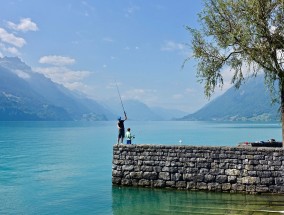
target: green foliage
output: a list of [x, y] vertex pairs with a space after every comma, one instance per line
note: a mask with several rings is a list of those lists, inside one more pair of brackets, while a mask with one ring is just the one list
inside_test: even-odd
[[256, 76], [259, 72], [264, 72], [265, 78], [265, 82], [271, 91], [275, 90], [274, 83], [278, 79], [281, 93], [284, 85], [284, 0], [204, 0], [205, 4], [203, 11], [199, 15], [201, 29], [186, 28], [192, 36], [192, 40], [193, 58], [198, 59], [198, 67], [197, 76], [200, 82], [204, 83], [204, 89], [206, 97], [210, 97], [217, 86], [222, 87], [223, 83], [222, 71], [226, 68], [230, 68], [232, 72], [232, 82], [238, 88], [246, 77], [249, 70], [249, 76]]

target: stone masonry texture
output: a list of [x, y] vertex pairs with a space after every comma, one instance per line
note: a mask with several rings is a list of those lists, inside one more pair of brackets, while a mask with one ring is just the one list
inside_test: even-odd
[[112, 182], [114, 185], [127, 186], [135, 186], [161, 188], [168, 188], [192, 190], [214, 191], [221, 192], [240, 192], [253, 194], [260, 193], [273, 193], [284, 194], [284, 149], [280, 148], [258, 148], [218, 147], [177, 146], [159, 145], [121, 145], [113, 145], [113, 155]]

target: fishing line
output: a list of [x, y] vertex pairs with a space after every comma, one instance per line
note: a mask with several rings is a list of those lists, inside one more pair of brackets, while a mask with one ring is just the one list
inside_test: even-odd
[[123, 103], [121, 97], [120, 93], [117, 82], [116, 83], [116, 79], [115, 81], [117, 90], [120, 100], [124, 114], [126, 114]]

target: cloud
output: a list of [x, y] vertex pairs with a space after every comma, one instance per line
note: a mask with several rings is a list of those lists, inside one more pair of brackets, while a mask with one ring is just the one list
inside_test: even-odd
[[24, 18], [22, 19], [21, 19], [19, 24], [15, 24], [15, 23], [8, 21], [10, 22], [7, 22], [9, 28], [10, 28], [14, 30], [26, 32], [27, 31], [37, 31], [38, 29], [37, 24], [33, 22], [32, 21], [30, 18]]
[[49, 64], [57, 66], [61, 66], [70, 65], [75, 63], [75, 59], [68, 57], [54, 55], [50, 55], [48, 56], [44, 56], [40, 58], [39, 63], [44, 64]]
[[161, 48], [162, 51], [182, 51], [184, 50], [186, 46], [185, 45], [181, 43], [177, 43], [173, 41], [165, 41]]
[[26, 42], [23, 38], [17, 37], [13, 34], [7, 32], [5, 29], [1, 28], [0, 29], [0, 40], [5, 43], [7, 43], [11, 45], [13, 45], [17, 47], [21, 47], [26, 44]]
[[74, 90], [78, 90], [82, 92], [85, 92], [88, 87], [83, 82], [83, 80], [90, 76], [91, 72], [87, 71], [75, 71], [65, 67], [48, 67], [42, 68], [44, 67], [33, 68], [34, 71], [42, 74], [48, 78], [49, 78], [54, 82], [62, 85], [69, 89]]
[[9, 53], [14, 55], [19, 56], [20, 54], [19, 50], [15, 47], [6, 47], [5, 44], [1, 43], [0, 44], [0, 49], [4, 52]]
[[146, 103], [152, 103], [157, 101], [157, 90], [153, 89], [147, 89], [135, 88], [137, 89], [132, 89], [123, 93], [121, 93], [122, 98], [125, 99], [132, 99], [142, 101]]
[[81, 3], [84, 9], [84, 16], [88, 17], [88, 15], [89, 17], [91, 13], [92, 14], [95, 8], [90, 4], [86, 1], [81, 1]]
[[134, 50], [138, 51], [140, 48], [139, 46], [131, 47], [127, 46], [123, 49], [127, 51]]
[[31, 76], [27, 73], [21, 70], [14, 70], [13, 72], [19, 77], [23, 79], [29, 79], [30, 77]]
[[104, 37], [103, 40], [104, 42], [113, 43], [114, 41], [115, 40], [110, 37]]
[[131, 6], [126, 9], [125, 10], [125, 17], [129, 17], [135, 13], [140, 10], [140, 7], [133, 5], [135, 6]]

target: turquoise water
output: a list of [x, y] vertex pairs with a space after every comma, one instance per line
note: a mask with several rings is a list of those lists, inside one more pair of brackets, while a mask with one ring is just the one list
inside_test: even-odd
[[[284, 211], [284, 197], [278, 196], [271, 197], [243, 195], [165, 190], [112, 187], [111, 181], [112, 155], [112, 147], [116, 140], [116, 122], [0, 122], [0, 214], [140, 214], [280, 214], [274, 212]], [[281, 129], [280, 124], [220, 123], [196, 122], [135, 122], [127, 121], [126, 127], [132, 127], [132, 133], [136, 135], [133, 143], [170, 144], [179, 144], [180, 139], [184, 145], [204, 145], [233, 146], [240, 142], [246, 141], [265, 140], [272, 138], [281, 140]]]

